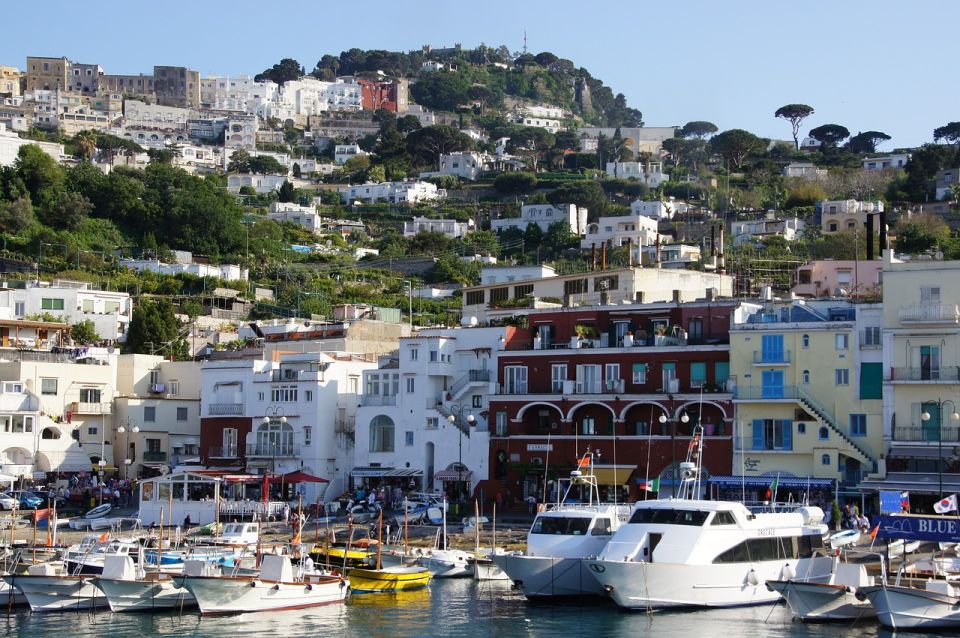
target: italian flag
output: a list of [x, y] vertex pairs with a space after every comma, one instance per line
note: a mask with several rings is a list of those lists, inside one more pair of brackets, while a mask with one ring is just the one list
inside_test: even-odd
[[651, 481], [647, 480], [640, 484], [640, 489], [645, 491], [652, 492], [659, 492], [660, 486], [660, 479], [659, 477]]
[[778, 483], [779, 475], [772, 480], [771, 486], [767, 489], [766, 496], [766, 500], [771, 500], [776, 493], [778, 487]]

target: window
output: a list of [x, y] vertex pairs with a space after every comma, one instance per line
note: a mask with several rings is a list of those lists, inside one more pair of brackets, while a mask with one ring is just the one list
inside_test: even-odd
[[695, 318], [688, 321], [688, 343], [697, 343], [703, 340], [703, 319]]
[[[724, 361], [714, 363], [714, 369], [715, 383], [719, 386], [725, 386], [725, 385], [729, 378], [729, 362]], [[722, 391], [726, 387], [721, 387]]]
[[432, 362], [437, 362], [439, 359], [439, 352], [435, 350], [431, 350], [430, 352], [429, 350], [429, 361]]
[[920, 346], [911, 348], [911, 366], [909, 370], [910, 379], [915, 380], [935, 380], [940, 379], [940, 346]]
[[586, 435], [596, 435], [596, 427], [594, 418], [589, 416], [585, 416], [582, 421], [581, 434]]
[[104, 312], [108, 314], [119, 312], [120, 308], [120, 303], [115, 301], [104, 301]]
[[807, 386], [810, 382], [810, 371], [808, 370], [803, 370], [802, 375], [802, 383]]
[[405, 431], [405, 447], [412, 447], [414, 444], [414, 431]]
[[169, 385], [169, 394], [172, 396], [179, 396], [179, 380], [171, 380], [168, 385]]
[[831, 465], [831, 459], [829, 454], [822, 454], [821, 459], [821, 463], [822, 465], [827, 466]]
[[504, 393], [509, 394], [527, 394], [527, 366], [506, 366], [504, 369]]
[[647, 381], [647, 364], [643, 363], [634, 363], [632, 366], [632, 382], [635, 384], [645, 384]]
[[706, 362], [692, 362], [690, 365], [690, 380], [692, 388], [701, 388], [706, 382]]
[[847, 350], [849, 347], [849, 333], [837, 333], [835, 336], [835, 346], [836, 350]]
[[151, 385], [155, 385], [159, 383], [159, 370], [152, 370], [149, 374], [149, 382]]
[[225, 428], [222, 433], [223, 451], [223, 457], [236, 457], [237, 451], [238, 429], [234, 428]]
[[565, 364], [551, 364], [551, 391], [555, 393], [563, 393], [564, 383], [567, 379], [568, 366]]
[[507, 413], [504, 411], [498, 411], [496, 414], [496, 436], [506, 436], [508, 432], [507, 427]]
[[418, 359], [418, 349], [414, 347], [410, 347], [410, 360], [413, 361], [417, 361]]
[[430, 430], [434, 430], [438, 429], [439, 421], [437, 417], [426, 417], [426, 429]]
[[881, 344], [881, 328], [877, 325], [872, 327], [866, 327], [863, 332], [863, 346], [868, 347], [879, 347]]
[[825, 426], [819, 428], [818, 435], [819, 440], [824, 441], [829, 440], [829, 429]]
[[100, 389], [94, 388], [81, 388], [79, 395], [80, 401], [82, 403], [100, 403], [101, 399], [101, 393]]
[[761, 341], [761, 357], [763, 362], [767, 362], [776, 363], [785, 362], [783, 343], [783, 335], [763, 335]]
[[408, 377], [405, 381], [406, 393], [415, 393], [415, 377]]
[[920, 301], [924, 304], [939, 304], [941, 299], [940, 294], [940, 287], [920, 287]]
[[527, 296], [533, 296], [534, 286], [531, 284], [526, 284], [524, 285], [519, 285], [514, 287], [514, 295], [515, 299], [521, 299]]
[[369, 396], [375, 396], [380, 394], [380, 377], [375, 374], [369, 374], [367, 378], [366, 394]]
[[176, 412], [176, 417], [177, 421], [188, 421], [188, 407], [177, 407]]
[[311, 445], [312, 437], [312, 426], [303, 426], [304, 438], [304, 444], [307, 446]]
[[64, 300], [61, 298], [41, 298], [41, 310], [64, 310]]
[[606, 389], [609, 391], [618, 391], [620, 376], [620, 364], [605, 364], [604, 375], [606, 383]]
[[271, 401], [275, 403], [284, 402], [298, 402], [298, 388], [294, 385], [280, 385], [271, 387]]
[[305, 401], [308, 402], [312, 402], [313, 400], [313, 393], [311, 390], [307, 390], [306, 392], [305, 390]]
[[849, 369], [835, 369], [835, 385], [839, 386], [844, 385], [849, 385]]
[[14, 313], [16, 317], [23, 317], [25, 313], [25, 301], [15, 301], [14, 308]]
[[465, 305], [479, 305], [485, 303], [485, 291], [480, 290], [478, 291], [470, 291], [466, 293]]
[[754, 419], [753, 424], [753, 450], [792, 450], [793, 423], [789, 420], [771, 419]]
[[564, 295], [583, 294], [587, 293], [588, 289], [588, 280], [585, 278], [581, 279], [571, 280], [564, 282]]
[[856, 436], [861, 437], [867, 435], [867, 423], [865, 414], [850, 414], [850, 432], [851, 436]]
[[87, 432], [88, 436], [96, 436], [98, 433], [98, 427], [96, 426], [91, 426], [87, 428]]
[[509, 296], [509, 287], [503, 287], [499, 288], [495, 288], [490, 290], [490, 303], [492, 304], [508, 300]]
[[371, 421], [370, 428], [370, 437], [369, 448], [370, 452], [394, 452], [394, 431], [395, 427], [392, 419], [385, 415], [378, 415]]
[[805, 432], [806, 424], [801, 422], [797, 424], [797, 433], [800, 434], [805, 434]]
[[603, 291], [616, 290], [618, 289], [619, 281], [618, 276], [614, 275], [612, 276], [594, 277], [594, 291], [599, 292]]
[[143, 422], [156, 422], [156, 406], [144, 406], [143, 411]]
[[54, 378], [41, 378], [41, 395], [56, 395], [58, 390], [58, 379]]
[[94, 313], [94, 301], [91, 299], [85, 299], [81, 301], [81, 311], [85, 313]]

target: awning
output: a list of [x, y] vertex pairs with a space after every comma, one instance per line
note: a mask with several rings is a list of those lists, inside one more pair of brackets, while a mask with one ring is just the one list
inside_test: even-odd
[[435, 481], [470, 481], [472, 476], [472, 471], [465, 468], [461, 471], [453, 469], [446, 469], [435, 473], [434, 478]]
[[939, 475], [935, 472], [929, 473], [920, 473], [892, 472], [882, 479], [864, 480], [857, 487], [860, 492], [871, 492], [879, 490], [885, 490], [908, 491], [912, 493], [939, 494], [941, 490], [940, 485], [942, 478], [942, 491], [946, 494], [960, 492], [960, 476], [953, 474], [947, 474]]
[[373, 467], [367, 466], [365, 467], [357, 467], [351, 470], [351, 476], [363, 478], [377, 478], [385, 476], [387, 472], [391, 471], [395, 468]]
[[713, 476], [708, 479], [708, 483], [723, 488], [734, 488], [744, 486], [754, 488], [762, 488], [771, 487], [773, 480], [778, 478], [778, 488], [801, 488], [832, 489], [835, 483], [834, 479], [823, 479], [803, 477], [749, 476]]
[[922, 446], [896, 446], [891, 448], [889, 457], [926, 458], [931, 458], [935, 459], [941, 457], [945, 458], [950, 457], [953, 453], [953, 447], [945, 448], [940, 450], [936, 447]]
[[329, 483], [329, 480], [311, 475], [305, 472], [297, 470], [283, 475], [273, 476], [269, 479], [271, 483], [277, 484], [280, 483]]
[[422, 470], [416, 469], [405, 468], [403, 469], [395, 469], [389, 471], [383, 476], [387, 478], [410, 478], [422, 476]]
[[624, 485], [628, 483], [631, 476], [636, 469], [635, 465], [620, 465], [616, 466], [593, 466], [593, 473], [597, 480], [597, 485]]
[[37, 455], [37, 469], [40, 471], [63, 472], [84, 472], [89, 470], [90, 464], [90, 459], [79, 449], [70, 448], [66, 450], [38, 450]]

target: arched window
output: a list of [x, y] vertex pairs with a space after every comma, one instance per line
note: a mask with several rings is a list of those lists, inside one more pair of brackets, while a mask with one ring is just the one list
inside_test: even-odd
[[807, 386], [810, 382], [810, 374], [809, 370], [803, 370], [802, 375], [802, 383]]
[[47, 427], [42, 430], [41, 434], [41, 438], [45, 440], [53, 440], [60, 439], [61, 435], [60, 431], [55, 428], [51, 427]]
[[829, 225], [829, 231], [831, 232], [835, 232], [838, 230], [838, 226], [836, 222], [831, 222]]
[[810, 344], [810, 338], [808, 334], [804, 334], [802, 337], [802, 345], [803, 349], [808, 349]]
[[371, 420], [370, 427], [370, 435], [369, 452], [394, 452], [394, 436], [395, 428], [394, 423], [391, 418], [385, 415], [378, 415]]
[[294, 434], [292, 426], [283, 419], [269, 419], [258, 427], [256, 434], [256, 443], [257, 447], [256, 454], [261, 455], [275, 455], [279, 454], [290, 455], [294, 453]]
[[829, 433], [828, 428], [824, 426], [819, 429], [819, 439], [822, 440], [828, 440], [829, 438]]
[[821, 461], [822, 465], [829, 466], [830, 464], [830, 455], [828, 454], [823, 454], [821, 458]]

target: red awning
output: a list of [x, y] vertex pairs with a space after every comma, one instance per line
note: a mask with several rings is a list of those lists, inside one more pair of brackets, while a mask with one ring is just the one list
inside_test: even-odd
[[329, 483], [329, 479], [320, 478], [298, 470], [282, 475], [270, 477], [270, 482], [275, 484], [278, 483]]

